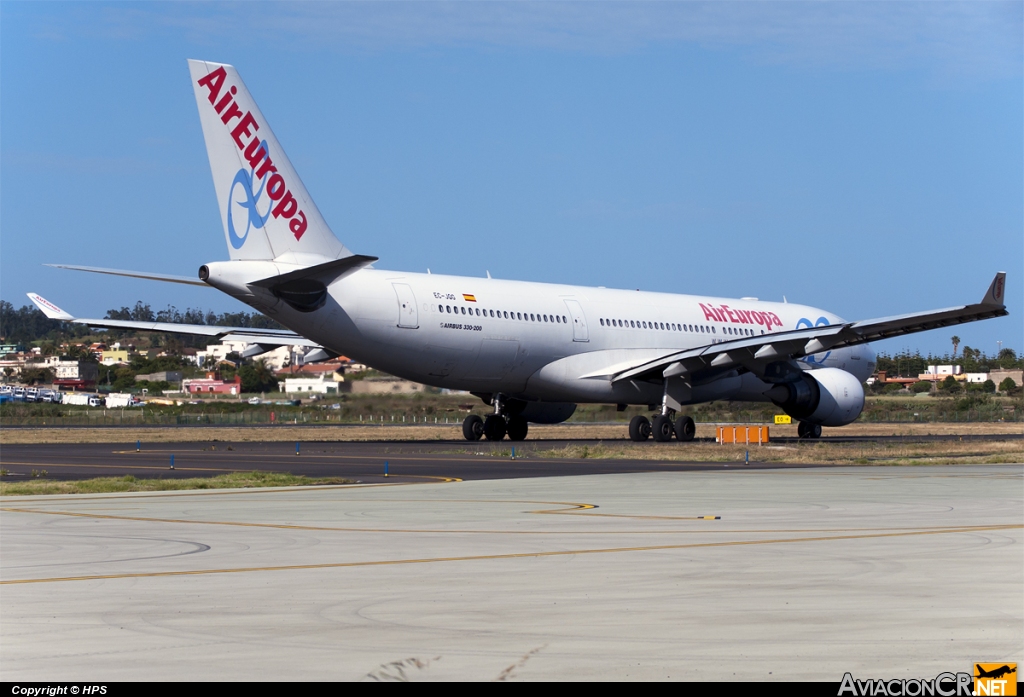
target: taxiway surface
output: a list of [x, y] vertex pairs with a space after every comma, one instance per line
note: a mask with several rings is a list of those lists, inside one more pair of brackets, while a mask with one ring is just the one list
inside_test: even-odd
[[[690, 462], [668, 458], [684, 453], [689, 444], [645, 444], [653, 452], [664, 451], [666, 459], [638, 459], [579, 457], [545, 457], [544, 451], [604, 446], [601, 440], [528, 440], [524, 442], [406, 441], [348, 441], [300, 443], [298, 457], [294, 442], [194, 442], [142, 443], [139, 452], [133, 440], [119, 444], [106, 443], [4, 444], [0, 457], [6, 481], [22, 481], [43, 470], [50, 479], [68, 480], [130, 475], [137, 477], [188, 478], [255, 470], [281, 472], [312, 477], [340, 477], [365, 482], [384, 482], [384, 466], [387, 461], [390, 478], [424, 478], [493, 479], [666, 471], [718, 470], [734, 468], [744, 462], [745, 452], [749, 452], [749, 468], [812, 467], [816, 464], [760, 463], [759, 456], [777, 447], [813, 449], [817, 444], [866, 441], [903, 445], [907, 442], [954, 441], [950, 436], [874, 437], [860, 438], [829, 438], [822, 441], [802, 441], [795, 438], [777, 439], [769, 446], [726, 446], [731, 461], [706, 462], [706, 458]], [[969, 436], [974, 442], [1020, 440], [1020, 434]], [[521, 457], [511, 459], [513, 447]], [[175, 468], [169, 469], [172, 454]]]
[[938, 672], [968, 670], [974, 660], [1019, 661], [1024, 654], [1024, 545], [1024, 468], [1018, 465], [959, 467], [885, 467], [657, 472], [291, 489], [3, 498], [0, 516], [0, 670], [8, 681], [391, 679], [816, 679], [934, 677]]

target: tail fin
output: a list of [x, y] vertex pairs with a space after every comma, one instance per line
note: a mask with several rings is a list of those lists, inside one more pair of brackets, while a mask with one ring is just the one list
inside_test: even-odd
[[233, 66], [189, 59], [189, 66], [231, 260], [278, 259], [295, 263], [321, 263], [351, 254], [328, 227], [256, 104]]

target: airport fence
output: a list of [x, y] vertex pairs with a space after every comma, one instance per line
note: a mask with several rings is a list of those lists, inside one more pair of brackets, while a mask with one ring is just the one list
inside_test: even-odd
[[[287, 425], [460, 425], [466, 413], [457, 413], [437, 415], [400, 413], [354, 414], [333, 413], [315, 410], [303, 411], [294, 410], [280, 411], [258, 410], [224, 412], [168, 413], [153, 409], [110, 409], [94, 408], [39, 415], [23, 415], [9, 412], [0, 415], [0, 427], [109, 427], [132, 426], [260, 426]], [[942, 412], [874, 409], [864, 411], [858, 421], [871, 423], [984, 422], [1021, 422], [1021, 410], [1009, 409], [999, 405], [983, 405], [982, 407]], [[693, 413], [696, 423], [770, 424], [772, 417], [759, 410]], [[573, 415], [567, 424], [626, 424], [632, 414], [611, 414], [600, 411], [584, 412]]]

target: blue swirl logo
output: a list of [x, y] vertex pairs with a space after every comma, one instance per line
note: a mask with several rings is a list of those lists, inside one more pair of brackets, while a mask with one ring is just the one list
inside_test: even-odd
[[[813, 324], [808, 318], [802, 318], [797, 321], [796, 325], [796, 329], [809, 328], [820, 326], [830, 326], [830, 321], [825, 317], [821, 315]], [[813, 355], [809, 355], [803, 358], [804, 361], [815, 365], [823, 365], [831, 353], [831, 351], [827, 351], [821, 360], [815, 360]]]
[[[262, 229], [271, 215], [271, 206], [268, 198], [266, 213], [261, 215], [258, 209], [258, 205], [265, 191], [265, 186], [269, 171], [258, 181], [259, 189], [254, 191], [256, 183], [255, 167], [250, 170], [243, 168], [237, 172], [229, 190], [228, 202], [227, 227], [230, 244], [236, 249], [240, 249], [244, 244], [251, 229]], [[236, 205], [245, 209], [245, 230], [240, 236], [235, 227], [234, 209]], [[260, 146], [269, 158], [269, 147], [266, 141], [262, 141]], [[242, 198], [236, 201], [235, 194], [237, 186], [242, 188]]]

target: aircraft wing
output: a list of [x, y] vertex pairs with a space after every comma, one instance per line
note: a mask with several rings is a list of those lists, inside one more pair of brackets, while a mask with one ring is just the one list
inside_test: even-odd
[[612, 382], [627, 380], [655, 380], [687, 374], [697, 383], [707, 382], [726, 372], [733, 370], [750, 371], [761, 377], [774, 377], [774, 371], [785, 371], [787, 362], [825, 351], [942, 327], [1008, 315], [1004, 302], [1005, 272], [999, 272], [980, 303], [904, 315], [746, 337], [672, 353], [619, 370], [611, 375]]
[[223, 341], [239, 341], [270, 348], [285, 345], [295, 345], [314, 348], [321, 348], [319, 344], [288, 330], [266, 329], [243, 327], [235, 327], [124, 320], [76, 318], [35, 293], [27, 293], [28, 297], [48, 318], [96, 327], [131, 329], [135, 330], [208, 336]]

